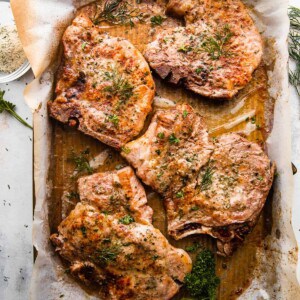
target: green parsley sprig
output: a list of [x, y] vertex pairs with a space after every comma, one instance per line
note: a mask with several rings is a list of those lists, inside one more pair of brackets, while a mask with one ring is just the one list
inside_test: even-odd
[[15, 112], [16, 106], [16, 105], [8, 101], [4, 100], [4, 97], [5, 91], [0, 90], [0, 113], [4, 112], [5, 111], [15, 118], [16, 119], [25, 126], [31, 129], [33, 129], [31, 125], [30, 125]]
[[185, 277], [184, 283], [186, 288], [189, 292], [191, 296], [197, 299], [203, 299], [216, 300], [217, 288], [220, 283], [220, 279], [216, 276], [215, 267], [215, 261], [213, 255], [209, 250], [206, 249], [202, 251], [197, 255], [196, 261], [193, 265], [192, 272]]

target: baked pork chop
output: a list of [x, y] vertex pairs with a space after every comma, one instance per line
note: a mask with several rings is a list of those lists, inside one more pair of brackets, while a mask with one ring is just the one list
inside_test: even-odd
[[181, 197], [167, 196], [165, 202], [168, 218], [168, 226], [169, 234], [178, 239], [194, 234], [200, 233], [209, 234], [218, 239], [218, 249], [220, 254], [229, 255], [251, 230], [256, 223], [264, 205], [273, 181], [274, 171], [274, 166], [258, 144], [250, 142], [235, 132], [219, 136], [214, 143], [214, 150], [207, 164], [202, 167], [195, 180], [181, 189]]
[[146, 205], [147, 201], [144, 189], [135, 176], [132, 168], [128, 167], [118, 171], [96, 174], [79, 179], [79, 192], [81, 200], [67, 218], [59, 225], [58, 232], [50, 237], [60, 255], [70, 263], [70, 271], [72, 275], [78, 278], [87, 285], [98, 286], [100, 295], [105, 299], [138, 299], [149, 300], [171, 299], [178, 291], [187, 273], [191, 271], [191, 260], [187, 253], [170, 245], [161, 232], [151, 225], [152, 209]]
[[171, 186], [174, 191], [179, 191], [186, 183], [190, 179], [194, 177], [199, 172], [201, 167], [207, 163], [213, 149], [213, 145], [209, 140], [207, 129], [201, 117], [195, 114], [193, 110], [189, 105], [183, 104], [167, 110], [158, 110], [155, 114], [148, 129], [144, 135], [126, 145], [121, 153], [136, 170], [138, 176], [142, 179], [144, 183], [150, 186], [164, 196], [168, 192]]
[[67, 29], [63, 37], [63, 44], [64, 50], [62, 64], [60, 68], [55, 92], [56, 96], [55, 100], [49, 102], [49, 112], [52, 117], [71, 126], [78, 126], [79, 130], [95, 138], [108, 145], [119, 149], [127, 142], [131, 140], [140, 132], [144, 125], [145, 118], [150, 111], [155, 91], [155, 85], [148, 65], [142, 55], [129, 41], [101, 33], [86, 15], [80, 14]]
[[145, 56], [151, 66], [159, 76], [175, 84], [183, 83], [185, 87], [201, 95], [212, 98], [231, 98], [251, 80], [252, 74], [260, 63], [262, 55], [262, 40], [260, 35], [245, 7], [240, 0], [226, 0], [214, 1], [208, 0], [192, 1], [171, 0], [166, 11], [179, 16], [185, 16], [186, 26], [164, 29], [158, 32], [153, 41], [146, 47]]
[[[250, 142], [240, 135], [235, 133], [224, 134], [215, 139], [212, 144], [209, 140], [205, 125], [202, 120], [193, 112], [192, 108], [186, 105], [180, 105], [170, 110], [161, 110], [156, 113], [146, 133], [138, 139], [127, 144], [126, 151], [121, 153], [137, 170], [137, 174], [143, 181], [161, 194], [164, 200], [168, 219], [168, 233], [176, 239], [180, 239], [193, 234], [208, 234], [218, 239], [219, 254], [230, 255], [239, 243], [256, 223], [265, 202], [273, 181], [274, 167], [267, 156], [258, 144]], [[158, 136], [160, 132], [164, 133], [163, 140]]]

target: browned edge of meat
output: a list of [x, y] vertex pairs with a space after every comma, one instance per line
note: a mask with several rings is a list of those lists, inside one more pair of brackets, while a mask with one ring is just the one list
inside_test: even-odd
[[56, 97], [53, 101], [48, 102], [50, 116], [63, 123], [78, 127], [79, 130], [93, 137], [110, 146], [119, 149], [127, 142], [133, 139], [142, 130], [147, 115], [152, 109], [152, 104], [155, 91], [155, 85], [148, 65], [141, 53], [128, 41], [122, 38], [112, 37], [100, 31], [85, 14], [81, 13], [76, 17], [71, 25], [66, 30], [63, 36], [63, 59], [57, 75], [57, 83], [55, 91]]
[[151, 66], [161, 78], [175, 84], [182, 84], [188, 89], [200, 95], [214, 99], [230, 99], [246, 86], [251, 79], [254, 71], [259, 65], [262, 59], [263, 47], [262, 39], [244, 4], [240, 0], [204, 1], [187, 1], [175, 0], [168, 3], [167, 12], [177, 16], [184, 17], [186, 21], [186, 26], [180, 26], [173, 28], [162, 28], [148, 45], [145, 51], [145, 56]]
[[85, 284], [94, 287], [104, 299], [123, 299], [142, 300], [151, 299], [155, 300], [170, 299], [177, 293], [186, 274], [191, 271], [191, 259], [185, 251], [172, 247], [159, 230], [154, 228], [151, 222], [152, 216], [152, 210], [147, 204], [147, 198], [143, 187], [129, 166], [118, 171], [99, 173], [81, 178], [78, 180], [80, 201], [66, 218], [59, 225], [57, 234], [53, 234], [50, 238], [56, 250], [64, 260], [68, 261], [70, 265], [70, 273]]
[[164, 199], [168, 220], [168, 233], [177, 240], [195, 234], [208, 234], [218, 239], [218, 247], [221, 254], [230, 255], [236, 246], [256, 224], [273, 182], [275, 166], [257, 143], [249, 141], [238, 133], [227, 133], [215, 138], [212, 143], [208, 138], [207, 129], [202, 119], [194, 113], [193, 109], [187, 105], [178, 105], [174, 108], [166, 110], [158, 110], [154, 116], [148, 129], [144, 135], [126, 145], [127, 151], [121, 153], [136, 170], [137, 175], [148, 185], [161, 194]]

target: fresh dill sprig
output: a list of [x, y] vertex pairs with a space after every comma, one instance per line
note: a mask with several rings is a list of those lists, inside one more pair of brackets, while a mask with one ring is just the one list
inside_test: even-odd
[[298, 94], [300, 97], [300, 9], [299, 9], [295, 7], [290, 7], [288, 13], [290, 20], [289, 44], [289, 54], [291, 59], [294, 60], [296, 65], [295, 70], [289, 70], [289, 83], [295, 87]]
[[133, 91], [134, 87], [129, 83], [127, 79], [126, 79], [115, 70], [111, 72], [106, 71], [104, 74], [104, 79], [111, 82], [111, 85], [104, 87], [104, 91], [108, 93], [112, 96], [117, 96], [120, 100], [125, 101], [129, 100], [133, 95]]
[[4, 112], [5, 111], [15, 118], [16, 119], [25, 126], [31, 129], [33, 129], [31, 125], [30, 125], [15, 112], [16, 106], [16, 105], [8, 101], [4, 100], [4, 97], [5, 91], [0, 90], [0, 113]]
[[[290, 70], [289, 73], [289, 80], [290, 84], [294, 86], [298, 95], [300, 96], [300, 85], [299, 87], [300, 81], [300, 70], [298, 69], [297, 69], [294, 71]], [[299, 68], [298, 66], [295, 68]]]
[[104, 21], [116, 25], [129, 25], [134, 28], [134, 20], [142, 21], [144, 17], [143, 13], [141, 13], [137, 8], [133, 8], [127, 1], [121, 0], [109, 0], [106, 1], [102, 10], [95, 15], [94, 22], [96, 25]]
[[212, 177], [214, 173], [212, 167], [211, 167], [208, 165], [204, 172], [200, 185], [201, 192], [202, 191], [204, 191], [208, 189], [212, 183]]
[[226, 24], [221, 31], [219, 31], [212, 37], [207, 37], [204, 41], [201, 46], [201, 49], [205, 51], [210, 55], [213, 60], [219, 59], [222, 56], [228, 56], [230, 53], [224, 49], [225, 46], [229, 41], [233, 35], [228, 24]]
[[70, 156], [68, 159], [68, 161], [73, 162], [75, 166], [75, 171], [78, 173], [83, 172], [87, 172], [88, 174], [92, 174], [94, 170], [93, 169], [90, 165], [88, 158], [90, 153], [89, 149], [86, 149], [84, 150], [78, 154], [75, 153], [73, 149]]
[[300, 26], [300, 17], [299, 19], [300, 13], [300, 9], [295, 7], [291, 7], [293, 6], [289, 7], [288, 16], [289, 14], [290, 24], [291, 28], [294, 28], [293, 27], [299, 30]]

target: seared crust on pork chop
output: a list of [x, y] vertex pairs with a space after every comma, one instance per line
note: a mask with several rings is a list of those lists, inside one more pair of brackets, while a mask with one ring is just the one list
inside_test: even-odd
[[[167, 212], [169, 234], [176, 239], [199, 233], [208, 234], [218, 239], [218, 247], [221, 254], [230, 255], [238, 239], [242, 240], [255, 224], [264, 205], [273, 181], [274, 171], [274, 166], [259, 145], [249, 141], [240, 135], [235, 133], [224, 134], [215, 139], [213, 144], [209, 141], [207, 131], [202, 119], [194, 113], [193, 109], [187, 105], [177, 105], [174, 109], [157, 111], [146, 133], [138, 139], [127, 144], [126, 151], [121, 153], [136, 169], [137, 175], [147, 184], [161, 194], [164, 200]], [[163, 139], [159, 134], [164, 132]]]
[[252, 74], [260, 63], [262, 55], [262, 40], [260, 35], [245, 7], [240, 0], [218, 0], [214, 1], [208, 0], [200, 1], [186, 1], [174, 0], [169, 3], [167, 11], [179, 16], [185, 16], [186, 26], [159, 30], [154, 40], [146, 47], [145, 56], [151, 66], [160, 77], [176, 84], [182, 82], [185, 87], [201, 95], [212, 98], [231, 98], [251, 80]]
[[152, 300], [170, 299], [177, 293], [186, 274], [191, 271], [191, 260], [187, 253], [170, 245], [161, 232], [153, 227], [151, 223], [152, 209], [146, 204], [147, 200], [144, 189], [135, 176], [131, 168], [127, 167], [119, 171], [96, 174], [79, 179], [79, 193], [82, 200], [69, 215], [59, 226], [58, 233], [51, 236], [51, 240], [62, 257], [70, 263], [70, 273], [88, 285], [92, 284], [98, 286], [102, 299], [113, 299]]
[[143, 128], [146, 116], [150, 112], [155, 90], [154, 82], [148, 65], [141, 54], [129, 41], [101, 33], [86, 15], [82, 14], [75, 18], [72, 24], [67, 29], [63, 37], [64, 54], [58, 77], [56, 88], [56, 99], [49, 102], [50, 115], [61, 122], [74, 126], [78, 125], [78, 129], [108, 145], [119, 149], [127, 142], [133, 139]]
[[113, 214], [126, 215], [129, 210], [134, 219], [140, 223], [151, 224], [152, 222], [152, 209], [147, 204], [147, 199], [143, 187], [135, 175], [133, 169], [129, 167], [127, 167], [115, 172], [116, 171], [111, 172], [97, 173], [89, 176], [81, 177], [78, 181], [78, 190], [80, 197], [82, 203], [96, 206], [99, 210], [104, 211], [109, 214]]

